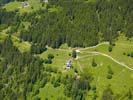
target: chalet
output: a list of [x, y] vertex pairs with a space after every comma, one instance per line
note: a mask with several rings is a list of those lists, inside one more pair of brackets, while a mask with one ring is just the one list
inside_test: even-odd
[[79, 51], [77, 48], [76, 53], [80, 53], [80, 49]]
[[72, 65], [72, 61], [70, 60], [68, 60], [66, 64], [66, 69], [70, 69]]
[[22, 8], [24, 8], [29, 7], [29, 3], [27, 2], [22, 2]]
[[44, 3], [48, 3], [48, 0], [43, 0]]

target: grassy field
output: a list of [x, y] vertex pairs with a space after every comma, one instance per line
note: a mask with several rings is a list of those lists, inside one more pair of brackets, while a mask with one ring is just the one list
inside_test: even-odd
[[55, 89], [51, 83], [49, 83], [47, 84], [46, 85], [44, 88], [40, 89], [40, 93], [39, 96], [40, 96], [42, 100], [46, 100], [44, 99], [48, 98], [48, 100], [56, 100], [62, 98], [66, 98], [64, 99], [70, 100], [70, 98], [66, 97], [63, 92], [64, 90], [64, 89], [63, 85], [60, 86], [56, 88]]
[[22, 3], [20, 2], [14, 1], [16, 2], [11, 2], [5, 5], [4, 8], [8, 9], [6, 10], [8, 11], [12, 11], [18, 9], [20, 10], [20, 13], [29, 12], [39, 10], [40, 8], [45, 8], [46, 7], [44, 4], [44, 7], [42, 7], [42, 3], [40, 3], [40, 0], [30, 0], [26, 1], [29, 3], [29, 6], [24, 8], [22, 7]]
[[[57, 72], [57, 73], [51, 74], [56, 77], [59, 73], [58, 72], [62, 72], [64, 74], [74, 75], [75, 74], [74, 70], [76, 69], [80, 76], [80, 73], [89, 72], [93, 77], [93, 79], [91, 83], [91, 86], [96, 86], [96, 90], [97, 100], [100, 100], [104, 89], [108, 86], [110, 85], [111, 89], [112, 89], [114, 94], [118, 94], [116, 95], [122, 98], [120, 100], [129, 100], [125, 98], [123, 99], [123, 98], [126, 94], [128, 92], [129, 88], [133, 88], [133, 71], [128, 69], [122, 65], [118, 64], [109, 58], [105, 56], [93, 53], [87, 53], [90, 52], [100, 52], [106, 54], [123, 63], [127, 65], [131, 68], [133, 68], [133, 58], [126, 56], [128, 55], [123, 55], [123, 52], [127, 53], [133, 51], [133, 40], [127, 41], [127, 40], [124, 36], [120, 36], [116, 42], [116, 46], [113, 47], [113, 51], [108, 53], [108, 49], [109, 45], [107, 44], [103, 44], [93, 48], [84, 49], [80, 50], [80, 52], [78, 55], [78, 59], [73, 59], [72, 64], [73, 64], [73, 68], [69, 70], [65, 70], [66, 64], [66, 62], [70, 59], [72, 59], [71, 55], [73, 48], [68, 48], [67, 44], [63, 44], [59, 49], [53, 49], [49, 47], [47, 51], [46, 51], [41, 54], [37, 55], [43, 59], [47, 59], [49, 53], [54, 55], [53, 63], [45, 65], [45, 66], [49, 67], [50, 66], [57, 69]], [[62, 98], [69, 100], [71, 100], [71, 99], [65, 96], [64, 93], [64, 87], [62, 83], [59, 87], [55, 87], [50, 83], [52, 82], [48, 82], [45, 86], [39, 89], [39, 94], [36, 96], [38, 96], [43, 100], [47, 99], [52, 100], [56, 100]], [[17, 36], [12, 36], [12, 39], [15, 46], [22, 52], [26, 52], [26, 51], [30, 50], [30, 43], [26, 42], [20, 42], [19, 38], [15, 37]], [[86, 100], [92, 100], [94, 93], [91, 89], [86, 96]], [[109, 67], [107, 66], [111, 66], [110, 67], [114, 74], [113, 74], [111, 79], [107, 78]], [[4, 40], [4, 39], [9, 35], [1, 32], [0, 35], [0, 41]], [[92, 66], [92, 59], [94, 59], [97, 64], [96, 68]], [[30, 95], [29, 96], [29, 100], [31, 100], [35, 98]], [[38, 83], [36, 83], [34, 87], [34, 88], [38, 88]]]
[[72, 57], [68, 54], [71, 54], [71, 51], [67, 50], [57, 50], [59, 49], [56, 50], [51, 48], [49, 49], [45, 52], [40, 55], [39, 56], [44, 59], [46, 59], [48, 55], [49, 54], [53, 54], [54, 56], [53, 63], [49, 65], [51, 66], [59, 68], [62, 68], [60, 69], [64, 68], [67, 61], [68, 60]]
[[[85, 52], [92, 51], [101, 52], [106, 54], [109, 55], [115, 59], [116, 59], [120, 62], [127, 65], [128, 66], [132, 68], [133, 68], [133, 58], [127, 56], [128, 53], [131, 53], [133, 50], [133, 40], [132, 39], [129, 41], [127, 41], [127, 37], [126, 39], [122, 34], [118, 39], [118, 41], [116, 41], [116, 46], [114, 46], [112, 52], [109, 52], [108, 49], [109, 45], [108, 44], [104, 44], [99, 46], [95, 48], [90, 48], [82, 51], [87, 51]], [[122, 54], [125, 53], [126, 55]]]
[[[97, 100], [100, 100], [104, 89], [108, 86], [110, 85], [110, 86], [114, 93], [121, 97], [122, 100], [123, 100], [124, 95], [127, 93], [129, 88], [133, 88], [133, 71], [126, 68], [125, 67], [118, 64], [109, 58], [101, 55], [93, 54], [89, 54], [86, 52], [91, 52], [95, 51], [102, 52], [115, 58], [116, 60], [121, 61], [126, 64], [131, 66], [129, 67], [132, 67], [133, 63], [133, 59], [128, 57], [125, 55], [123, 55], [123, 52], [129, 52], [133, 50], [132, 47], [132, 41], [127, 41], [125, 37], [121, 36], [120, 37], [116, 43], [116, 45], [111, 53], [108, 52], [108, 44], [104, 44], [92, 49], [86, 49], [82, 51], [81, 52], [79, 55], [79, 59], [77, 60], [73, 60], [73, 69], [69, 70], [71, 71], [67, 73], [74, 74], [74, 70], [75, 68], [77, 69], [79, 73], [87, 71], [93, 75], [94, 79], [91, 84], [92, 86], [96, 86], [97, 90], [96, 95], [98, 96]], [[54, 57], [53, 62], [50, 66], [59, 68], [60, 70], [64, 70], [66, 61], [71, 58], [69, 54], [70, 54], [72, 50], [65, 44], [61, 46], [61, 49], [49, 49], [45, 52], [40, 55], [39, 56], [44, 59], [48, 57], [47, 56], [50, 52], [50, 54], [54, 54], [55, 58]], [[39, 96], [42, 98], [46, 97], [50, 98], [50, 100], [56, 100], [56, 93], [52, 93], [51, 95], [51, 92], [47, 93], [47, 89], [50, 91], [58, 91], [61, 95], [63, 91], [62, 91], [64, 88], [62, 86], [55, 89], [52, 85], [48, 83], [44, 88], [40, 89], [40, 91]], [[108, 67], [109, 65], [114, 74], [112, 75], [112, 79], [108, 79], [107, 77], [108, 73]], [[88, 100], [92, 100], [93, 96], [93, 91], [89, 91], [87, 96], [86, 99]], [[97, 64], [97, 67], [92, 67], [92, 59], [96, 59], [95, 60]], [[62, 90], [57, 90], [60, 88]], [[47, 96], [46, 95], [46, 94], [50, 94]]]
[[[28, 42], [24, 41], [20, 42], [20, 39], [17, 37], [13, 35], [12, 36], [12, 40], [14, 44], [14, 46], [15, 46], [22, 52], [26, 52], [30, 50], [31, 44]], [[1, 32], [0, 35], [0, 41], [4, 41], [3, 40], [10, 35], [6, 34], [6, 31], [5, 30]]]
[[[99, 99], [97, 100], [99, 100], [101, 95], [102, 95], [102, 91], [110, 84], [112, 89], [114, 92], [115, 93], [120, 94], [127, 90], [128, 88], [133, 87], [133, 72], [121, 66], [110, 60], [110, 59], [100, 55], [94, 55], [96, 56], [91, 56], [83, 58], [78, 60], [81, 66], [84, 71], [88, 70], [94, 77], [94, 79], [92, 83], [94, 85], [97, 87], [97, 94]], [[112, 79], [107, 79], [108, 67], [109, 66], [110, 66], [114, 74], [113, 75]], [[97, 65], [97, 67], [92, 67], [91, 63], [93, 58], [95, 58]], [[92, 96], [90, 96], [89, 95], [87, 100], [90, 100], [88, 99]]]

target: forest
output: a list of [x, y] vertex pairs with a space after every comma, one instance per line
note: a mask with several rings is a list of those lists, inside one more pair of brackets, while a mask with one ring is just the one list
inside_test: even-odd
[[[119, 34], [119, 32], [124, 32], [126, 36], [130, 38], [133, 34], [132, 32], [133, 32], [132, 28], [133, 26], [131, 22], [132, 22], [133, 18], [132, 6], [128, 6], [133, 3], [132, 2], [131, 0], [127, 0], [126, 4], [124, 0], [111, 0], [110, 2], [106, 0], [99, 0], [94, 3], [84, 3], [84, 0], [76, 1], [69, 1], [67, 2], [63, 0], [58, 0], [58, 2], [56, 2], [52, 0], [45, 11], [41, 10], [36, 13], [37, 17], [39, 14], [39, 18], [33, 17], [34, 13], [33, 15], [25, 16], [28, 21], [32, 19], [31, 23], [32, 23], [28, 30], [22, 30], [20, 37], [21, 39], [35, 43], [41, 43], [49, 45], [53, 47], [53, 48], [57, 48], [63, 43], [68, 43], [69, 46], [74, 47], [85, 47], [95, 45], [102, 41], [108, 41], [112, 42], [116, 40]], [[52, 12], [52, 13], [48, 11], [49, 7], [54, 6], [56, 5], [59, 6], [58, 11], [59, 12]]]
[[[39, 89], [33, 89], [35, 83], [39, 82], [39, 88], [44, 87], [49, 81], [55, 87], [59, 87], [62, 83], [65, 87], [64, 93], [66, 97], [70, 97], [74, 100], [85, 100], [86, 93], [92, 89], [95, 93], [96, 88], [91, 86], [91, 81], [93, 80], [93, 76], [91, 74], [85, 73], [80, 74], [81, 78], [82, 79], [78, 80], [70, 75], [62, 76], [62, 74], [56, 70], [50, 67], [49, 68], [45, 67], [53, 61], [54, 57], [51, 53], [45, 60], [37, 56], [40, 54], [47, 51], [47, 46], [56, 49], [60, 47], [64, 43], [68, 44], [68, 46], [73, 48], [78, 47], [83, 47], [83, 48], [96, 45], [99, 43], [108, 41], [112, 46], [118, 38], [121, 32], [126, 36], [127, 40], [133, 37], [133, 8], [132, 3], [133, 5], [133, 0], [94, 0], [93, 2], [89, 2], [86, 0], [49, 0], [49, 2], [46, 6], [46, 9], [40, 9], [33, 12], [20, 14], [18, 8], [14, 11], [8, 11], [2, 6], [15, 0], [0, 0], [0, 31], [1, 31], [10, 27], [10, 30], [7, 32], [8, 36], [2, 41], [0, 41], [0, 100], [18, 100], [18, 98], [22, 98], [22, 100], [28, 100], [27, 95], [32, 91], [34, 96], [38, 95]], [[13, 35], [15, 35], [20, 39], [19, 43], [26, 41], [31, 43], [30, 51], [25, 52], [21, 52], [13, 43], [12, 38]], [[102, 100], [118, 100], [113, 97], [112, 91], [109, 87], [103, 91]], [[58, 79], [53, 79], [53, 73], [58, 73], [59, 75]], [[127, 94], [129, 100], [132, 100], [132, 95], [130, 91]], [[27, 29], [23, 22], [27, 22], [31, 24], [29, 25]], [[56, 11], [50, 11], [51, 8], [56, 9]], [[34, 100], [41, 100], [37, 96]], [[94, 59], [92, 65], [96, 66]], [[96, 100], [96, 94], [93, 100]], [[57, 100], [66, 100], [61, 98]], [[16, 0], [18, 1], [26, 1], [24, 0]], [[113, 50], [111, 48], [110, 52]], [[131, 52], [131, 56], [133, 55]], [[77, 70], [74, 71], [77, 72]]]

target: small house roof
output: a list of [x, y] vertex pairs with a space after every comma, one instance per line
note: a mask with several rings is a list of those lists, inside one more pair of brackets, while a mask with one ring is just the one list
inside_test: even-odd
[[67, 67], [71, 67], [72, 65], [72, 61], [70, 60], [68, 60], [66, 64]]
[[48, 0], [43, 0], [43, 2], [48, 3]]
[[77, 53], [81, 52], [79, 51], [81, 50], [76, 50]]

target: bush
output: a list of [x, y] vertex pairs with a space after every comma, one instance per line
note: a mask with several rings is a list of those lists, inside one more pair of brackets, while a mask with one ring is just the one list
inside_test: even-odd
[[92, 62], [92, 66], [95, 67], [97, 66], [97, 62], [96, 64], [95, 59], [93, 59]]
[[123, 51], [123, 55], [126, 55], [125, 51], [124, 53]]
[[108, 74], [107, 77], [107, 79], [112, 79], [112, 75], [110, 74]]
[[32, 7], [31, 5], [31, 9], [34, 9], [33, 5]]
[[39, 93], [39, 89], [35, 90], [34, 91], [34, 95], [40, 94]]
[[47, 66], [46, 69], [46, 71], [51, 72], [57, 73], [57, 68], [49, 66]]
[[96, 86], [94, 84], [91, 88], [94, 93], [96, 93]]
[[53, 59], [54, 57], [54, 55], [52, 54], [48, 54], [48, 59]]
[[97, 97], [96, 92], [93, 96], [92, 100], [96, 100], [98, 96]]
[[72, 55], [73, 58], [76, 58], [77, 56], [77, 54], [75, 50], [73, 50]]
[[108, 66], [108, 74], [114, 75], [112, 74], [114, 74], [110, 66]]
[[33, 99], [36, 100], [41, 100], [40, 97], [37, 96]]
[[115, 42], [114, 44], [113, 42], [112, 46], [116, 46]]
[[60, 85], [61, 77], [58, 77], [56, 80], [56, 77], [53, 77], [51, 83], [52, 83], [54, 87], [59, 87]]
[[133, 52], [131, 52], [130, 56], [133, 57]]
[[108, 49], [109, 52], [112, 52], [113, 47], [110, 45]]
[[75, 67], [74, 72], [77, 73], [78, 73], [78, 71]]
[[128, 53], [127, 55], [129, 58], [130, 54], [130, 53]]

